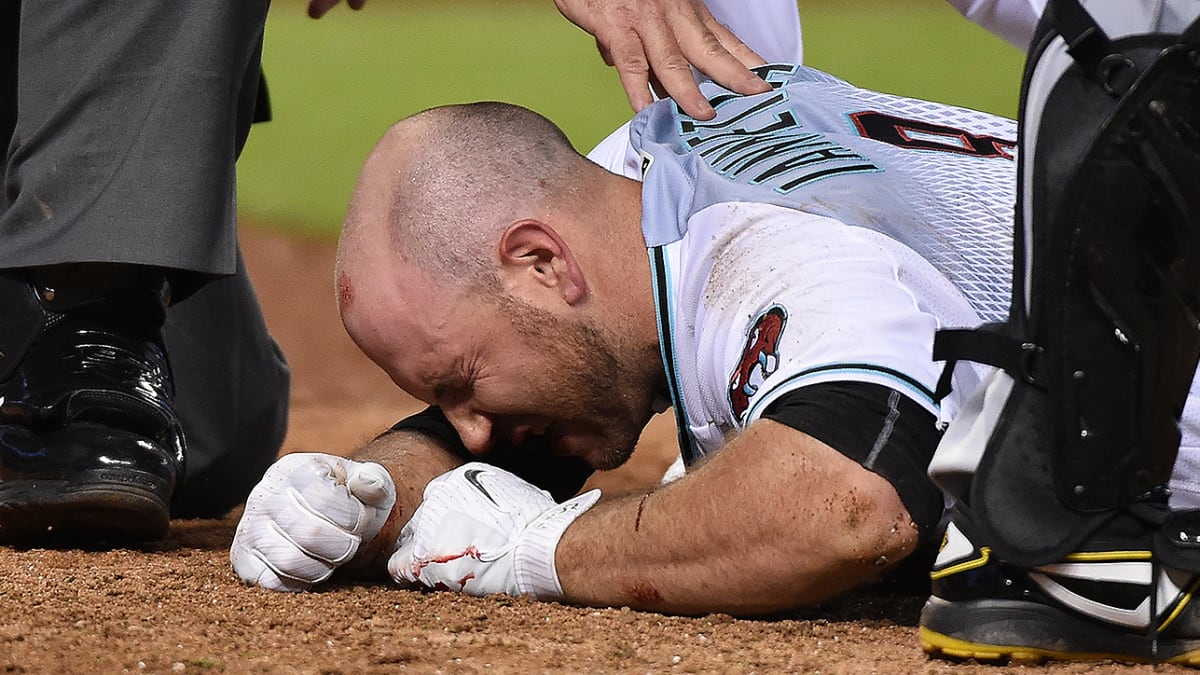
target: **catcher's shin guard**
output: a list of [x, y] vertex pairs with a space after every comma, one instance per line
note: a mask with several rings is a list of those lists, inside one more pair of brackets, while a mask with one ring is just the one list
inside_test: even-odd
[[[975, 512], [981, 537], [1007, 562], [1026, 567], [1061, 559], [1120, 508], [1169, 479], [1179, 442], [1178, 421], [1200, 353], [1200, 36], [1194, 17], [1198, 3], [1158, 3], [1155, 16], [1193, 15], [1170, 31], [1119, 35], [1120, 27], [1148, 23], [1147, 3], [1090, 3], [1086, 10], [1075, 0], [1051, 0], [1026, 68], [1022, 99], [1013, 307], [1001, 334], [952, 331], [939, 336], [934, 358], [976, 360], [1003, 367], [1003, 386], [991, 387], [980, 420], [991, 414], [989, 433], [973, 435], [981, 458], [963, 497]], [[931, 468], [936, 480], [940, 465], [965, 449], [946, 446]], [[961, 442], [972, 434], [949, 433], [943, 444]]]

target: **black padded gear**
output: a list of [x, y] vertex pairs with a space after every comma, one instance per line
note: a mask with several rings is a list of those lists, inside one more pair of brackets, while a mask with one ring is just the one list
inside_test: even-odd
[[[1001, 364], [1016, 380], [967, 495], [985, 542], [1007, 561], [1027, 567], [1059, 559], [1118, 512], [1169, 479], [1179, 444], [1178, 422], [1200, 354], [1200, 192], [1200, 28], [1195, 24], [1181, 35], [1139, 35], [1110, 42], [1074, 0], [1057, 1], [1043, 20], [1027, 68], [1022, 106], [1013, 308], [1005, 331], [1014, 353]], [[1068, 44], [1054, 40], [1060, 31]]]

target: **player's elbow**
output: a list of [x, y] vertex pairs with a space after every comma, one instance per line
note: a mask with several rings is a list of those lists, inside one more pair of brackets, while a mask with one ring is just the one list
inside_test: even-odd
[[[918, 530], [893, 487], [878, 475], [864, 471], [869, 476], [830, 481], [820, 499], [824, 512], [815, 513], [807, 526], [819, 528], [819, 534], [790, 541], [777, 550], [780, 559], [792, 561], [786, 570], [780, 569], [775, 581], [786, 580], [782, 585], [774, 585], [776, 609], [807, 606], [824, 601], [878, 578], [917, 549]], [[789, 592], [780, 593], [781, 586]]]
[[798, 550], [791, 551], [788, 557], [799, 556], [807, 563], [790, 570], [793, 577], [789, 586], [797, 595], [790, 599], [793, 605], [801, 606], [823, 601], [861, 585], [875, 580], [914, 551], [918, 542], [918, 531], [894, 488], [884, 478], [865, 470], [842, 476], [826, 485], [821, 501], [827, 515], [816, 519], [823, 529], [818, 544], [805, 553]]
[[835, 542], [831, 552], [838, 565], [844, 565], [847, 571], [866, 580], [874, 577], [912, 553], [918, 544], [918, 529], [895, 489], [890, 483], [877, 474], [866, 472], [859, 480], [850, 481], [841, 504], [841, 528], [836, 536], [831, 537]]
[[778, 560], [791, 561], [785, 569], [777, 569], [769, 598], [764, 598], [765, 605], [771, 610], [793, 609], [822, 602], [877, 579], [915, 550], [918, 542], [918, 532], [902, 502], [890, 484], [877, 485], [872, 481], [852, 480], [838, 483], [836, 492], [829, 490], [822, 499], [828, 519], [816, 513], [813, 524], [820, 530], [819, 536], [799, 538], [776, 549]]

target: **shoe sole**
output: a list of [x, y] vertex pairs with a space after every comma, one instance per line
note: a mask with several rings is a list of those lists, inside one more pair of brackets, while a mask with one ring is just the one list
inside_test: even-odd
[[989, 600], [950, 602], [933, 596], [926, 604], [921, 613], [919, 637], [922, 648], [928, 655], [956, 660], [969, 659], [992, 663], [1010, 662], [1035, 665], [1047, 661], [1093, 661], [1106, 660], [1136, 663], [1170, 663], [1200, 667], [1200, 640], [1180, 640], [1159, 638], [1156, 645], [1142, 635], [1120, 631], [1099, 623], [1082, 620], [1050, 606], [1032, 602]]
[[94, 470], [70, 479], [48, 480], [27, 479], [0, 481], [0, 543], [24, 543], [44, 541], [86, 543], [144, 543], [162, 539], [168, 533], [170, 486], [160, 476], [138, 471]]

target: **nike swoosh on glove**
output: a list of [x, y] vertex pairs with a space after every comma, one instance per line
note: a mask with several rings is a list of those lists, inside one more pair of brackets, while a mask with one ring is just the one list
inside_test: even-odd
[[397, 582], [423, 585], [429, 588], [460, 591], [479, 596], [495, 593], [514, 595], [528, 594], [540, 599], [557, 599], [563, 596], [553, 558], [560, 538], [569, 525], [600, 498], [600, 490], [592, 490], [558, 505], [547, 492], [502, 469], [478, 462], [466, 464], [431, 481], [424, 491], [423, 501], [401, 532], [398, 548], [388, 562], [389, 573]]
[[353, 558], [364, 541], [369, 541], [380, 532], [397, 498], [394, 483], [384, 467], [374, 463], [363, 463], [323, 453], [297, 453], [284, 456], [271, 466], [249, 496], [231, 546], [230, 559], [234, 570], [244, 582], [279, 591], [300, 591], [327, 579], [335, 569]]

